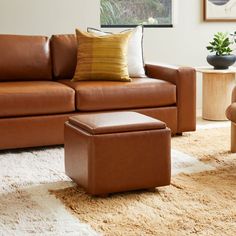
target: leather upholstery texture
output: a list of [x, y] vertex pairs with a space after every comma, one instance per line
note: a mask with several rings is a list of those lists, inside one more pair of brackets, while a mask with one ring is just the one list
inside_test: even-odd
[[32, 36], [10, 35], [0, 35], [0, 81], [6, 81], [45, 80], [51, 80], [52, 76], [51, 69], [52, 71], [49, 45], [49, 38], [42, 36]]
[[[92, 114], [95, 112], [77, 112], [75, 113], [69, 113], [58, 115], [30, 116], [21, 117], [1, 118], [0, 121], [0, 150], [17, 148], [21, 148], [52, 145], [64, 144], [64, 124], [69, 118], [74, 116], [78, 114]], [[166, 121], [168, 126], [173, 134], [176, 133], [177, 127], [177, 107], [164, 107], [162, 108], [153, 108], [141, 109], [135, 110], [138, 112], [160, 120]]]
[[74, 100], [75, 94], [74, 90], [69, 87], [57, 82], [49, 81], [29, 81], [25, 82], [1, 82], [0, 87], [0, 117], [26, 116], [31, 115], [54, 114], [71, 112], [75, 111], [75, 102]]
[[[116, 132], [113, 133], [93, 134], [75, 126], [68, 121], [65, 125], [65, 166], [66, 174], [73, 179], [76, 183], [85, 188], [88, 193], [95, 195], [149, 188], [160, 186], [169, 185], [171, 173], [170, 148], [170, 130], [167, 128], [158, 128], [146, 130], [142, 130], [146, 125], [144, 122], [144, 117], [138, 118], [138, 114], [131, 117], [129, 114], [129, 122], [131, 126], [132, 118], [138, 131]], [[91, 116], [89, 123], [84, 125], [95, 127], [98, 129], [103, 127], [101, 120], [97, 124], [97, 120], [102, 119], [102, 117], [96, 119], [96, 114]], [[127, 118], [127, 113], [116, 114], [118, 118], [112, 125], [118, 126], [123, 124], [123, 120]], [[150, 123], [150, 118], [147, 117], [147, 128]], [[103, 123], [108, 123], [106, 118]], [[77, 122], [81, 119], [77, 117]], [[142, 122], [138, 125], [141, 118]], [[158, 120], [155, 124], [159, 125]], [[91, 124], [94, 119], [94, 125]], [[124, 127], [120, 130], [124, 131]]]
[[97, 81], [88, 81], [72, 82], [69, 80], [60, 80], [59, 82], [67, 85], [72, 88], [76, 90], [76, 108], [81, 111], [92, 111], [121, 109], [134, 108], [159, 107], [164, 106], [168, 106], [172, 105], [176, 103], [176, 86], [168, 82], [156, 79], [146, 78], [133, 78], [131, 82]]
[[156, 129], [161, 129], [166, 128], [166, 124], [163, 122], [141, 114], [134, 112], [107, 112], [109, 113], [88, 114], [83, 114], [75, 116], [69, 118], [69, 123], [79, 128], [83, 129], [92, 134], [104, 134], [121, 132], [136, 131]]
[[53, 72], [55, 79], [71, 79], [73, 78], [76, 67], [77, 61], [77, 43], [76, 36], [72, 34], [66, 34], [64, 35], [53, 35], [51, 38], [50, 44], [52, 57], [53, 65]]
[[168, 106], [166, 107], [152, 108], [136, 109], [132, 110], [145, 115], [165, 122], [167, 127], [171, 129], [171, 132], [173, 135], [177, 133], [177, 107], [175, 106]]
[[232, 94], [232, 104], [230, 104], [226, 110], [226, 112], [225, 113], [227, 118], [234, 123], [236, 123], [236, 85], [233, 89]]
[[227, 119], [229, 119], [231, 122], [231, 148], [230, 148], [232, 153], [236, 153], [236, 86], [235, 86], [232, 91], [232, 96], [231, 98], [232, 102], [227, 108], [225, 112]]
[[232, 95], [231, 99], [232, 103], [236, 102], [236, 86], [233, 88]]
[[70, 114], [53, 115], [26, 117], [4, 118], [0, 118], [0, 150], [6, 149], [21, 148], [34, 147], [41, 146], [58, 145], [64, 143], [64, 124], [68, 119], [69, 116], [76, 115], [74, 114]]
[[196, 130], [196, 73], [195, 69], [188, 67], [174, 67], [174, 66], [146, 64], [145, 68], [147, 76], [166, 81], [170, 82], [176, 85], [177, 100], [178, 114], [178, 125], [177, 132], [192, 131]]
[[229, 106], [228, 107], [226, 111], [226, 117], [231, 121], [235, 123], [236, 123], [236, 102], [233, 103]]

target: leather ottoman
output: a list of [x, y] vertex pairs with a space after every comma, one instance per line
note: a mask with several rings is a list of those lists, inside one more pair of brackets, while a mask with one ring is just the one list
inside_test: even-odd
[[141, 189], [152, 189], [158, 186], [170, 185], [171, 164], [170, 166], [170, 144], [171, 134], [170, 129], [166, 127], [165, 123], [147, 116], [134, 112], [113, 112], [111, 113], [83, 114], [71, 117], [65, 124], [65, 168], [66, 174], [80, 186], [84, 187], [89, 194], [96, 195], [104, 195], [115, 192], [127, 191]]

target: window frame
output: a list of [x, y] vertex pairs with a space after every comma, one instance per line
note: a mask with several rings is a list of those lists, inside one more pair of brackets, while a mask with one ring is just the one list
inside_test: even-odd
[[[101, 28], [134, 28], [138, 26], [139, 25], [100, 25]], [[162, 24], [158, 25], [154, 24], [149, 24], [151, 25], [144, 24], [143, 27], [146, 28], [173, 28], [173, 24], [169, 24], [163, 25]]]

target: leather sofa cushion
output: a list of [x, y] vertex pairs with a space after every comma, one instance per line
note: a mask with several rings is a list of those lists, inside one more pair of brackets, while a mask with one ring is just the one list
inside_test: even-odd
[[39, 80], [52, 80], [51, 65], [51, 61], [49, 47], [49, 38], [42, 36], [32, 36], [10, 35], [0, 35], [0, 81]]
[[0, 117], [24, 116], [31, 115], [54, 114], [69, 112], [71, 112], [75, 110], [74, 98], [75, 94], [74, 90], [60, 83], [49, 81], [31, 81], [29, 82], [1, 82], [0, 91]]
[[130, 82], [99, 81], [86, 81], [72, 82], [69, 80], [60, 80], [59, 82], [63, 83], [76, 90], [76, 109], [83, 111], [96, 111], [100, 110], [121, 109], [135, 108], [156, 107], [172, 105], [176, 103], [176, 87], [174, 84], [161, 80], [149, 78], [135, 78]]
[[53, 74], [56, 79], [71, 79], [73, 78], [76, 67], [77, 61], [77, 43], [76, 36], [72, 34], [66, 34], [64, 35], [54, 35], [51, 37], [50, 44], [51, 51], [53, 63]]

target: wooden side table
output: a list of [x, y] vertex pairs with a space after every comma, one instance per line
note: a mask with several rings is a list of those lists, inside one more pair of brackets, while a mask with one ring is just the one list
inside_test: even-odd
[[203, 93], [202, 104], [202, 118], [208, 120], [227, 120], [225, 113], [227, 107], [231, 104], [231, 100], [232, 90], [235, 85], [235, 80], [236, 68], [232, 67], [226, 70], [215, 70], [212, 68], [196, 68], [197, 72], [201, 72], [203, 76], [202, 89]]

